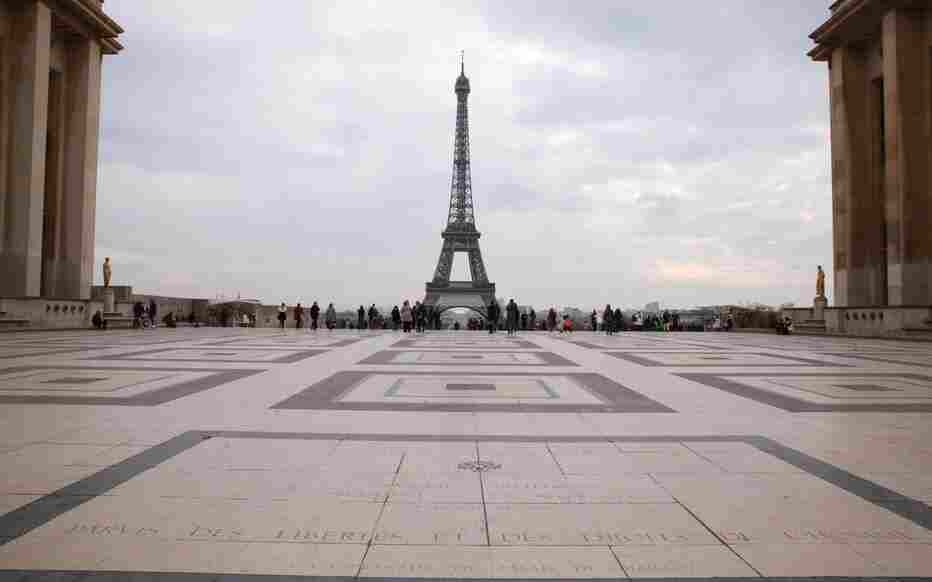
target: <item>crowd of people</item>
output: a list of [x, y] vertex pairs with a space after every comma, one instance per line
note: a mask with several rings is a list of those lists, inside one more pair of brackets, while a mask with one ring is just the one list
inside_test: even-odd
[[[486, 330], [491, 334], [503, 330], [508, 335], [530, 330], [564, 333], [570, 333], [577, 329], [604, 332], [609, 335], [624, 331], [691, 331], [696, 330], [731, 331], [735, 326], [735, 321], [730, 313], [705, 322], [692, 320], [682, 321], [679, 313], [667, 310], [657, 313], [625, 312], [607, 303], [603, 309], [593, 309], [587, 318], [577, 310], [561, 313], [551, 306], [540, 318], [533, 307], [521, 308], [512, 297], [503, 308], [495, 298], [482, 310], [476, 310], [478, 316], [465, 321], [465, 330]], [[460, 321], [442, 321], [442, 311], [424, 302], [404, 300], [400, 306], [396, 305], [383, 314], [374, 303], [367, 308], [361, 305], [354, 311], [338, 313], [332, 301], [324, 310], [316, 300], [307, 308], [300, 301], [292, 308], [282, 301], [277, 309], [278, 326], [315, 331], [322, 327], [330, 330], [337, 329], [377, 330], [388, 329], [405, 333], [421, 333], [429, 329], [461, 329]], [[133, 306], [133, 328], [158, 327], [158, 305], [154, 298], [146, 302], [137, 300]], [[233, 316], [235, 326], [257, 327], [257, 313], [244, 313]], [[780, 319], [775, 326], [778, 333], [792, 333], [792, 322]], [[170, 312], [160, 320], [167, 327], [176, 327], [176, 316]], [[106, 321], [99, 312], [91, 319], [95, 327], [106, 328]], [[197, 325], [192, 311], [185, 319], [193, 326]], [[220, 324], [225, 326], [230, 320], [221, 313]]]
[[[309, 331], [316, 331], [319, 327], [319, 323], [321, 311], [317, 301], [314, 301], [309, 308], [304, 308], [300, 302], [297, 303], [293, 311], [294, 327], [297, 329], [305, 329]], [[336, 311], [332, 302], [330, 302], [324, 314], [324, 326], [329, 330], [335, 329], [337, 325], [337, 320]], [[284, 329], [286, 325], [288, 307], [283, 301], [278, 308], [278, 319], [280, 328]]]

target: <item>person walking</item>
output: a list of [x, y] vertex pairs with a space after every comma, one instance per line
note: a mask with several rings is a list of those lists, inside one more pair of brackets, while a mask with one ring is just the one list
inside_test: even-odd
[[513, 298], [511, 298], [506, 306], [506, 321], [507, 335], [516, 335], [518, 318], [518, 308]]
[[548, 312], [547, 317], [547, 326], [548, 332], [553, 332], [556, 327], [557, 323], [557, 315], [555, 309], [551, 307]]
[[315, 331], [318, 329], [318, 323], [320, 311], [320, 308], [317, 302], [318, 301], [314, 301], [310, 309], [311, 328]]
[[495, 332], [497, 328], [500, 315], [500, 307], [496, 300], [493, 298], [489, 305], [488, 309], [489, 329], [489, 333], [491, 334]]
[[598, 319], [597, 310], [593, 309], [590, 315], [590, 327], [592, 331], [597, 332], [598, 330]]
[[376, 329], [376, 324], [378, 312], [374, 304], [372, 304], [368, 311], [368, 319], [369, 329], [372, 330]]
[[357, 311], [357, 329], [362, 330], [365, 326], [365, 320], [366, 312], [363, 306], [361, 304]]
[[333, 303], [331, 302], [326, 310], [325, 315], [325, 324], [328, 330], [332, 331], [336, 325], [336, 312]]
[[530, 307], [529, 317], [528, 315], [529, 323], [529, 329], [533, 332], [536, 328], [536, 313], [534, 309]]
[[614, 312], [613, 321], [613, 332], [624, 331], [625, 329], [624, 315], [620, 307], [616, 307]]
[[133, 325], [134, 328], [140, 328], [144, 327], [142, 323], [145, 310], [143, 305], [141, 301], [136, 301], [133, 306], [133, 312], [134, 316]]
[[150, 298], [149, 307], [149, 315], [151, 326], [153, 328], [157, 327], [157, 310], [158, 312], [157, 304], [154, 298]]
[[408, 300], [405, 300], [402, 307], [400, 311], [400, 317], [402, 328], [403, 333], [409, 333], [411, 330], [413, 320], [413, 316], [412, 309], [410, 305]]
[[426, 309], [424, 304], [418, 301], [416, 301], [413, 315], [415, 319], [415, 325], [417, 333], [423, 333], [424, 331], [426, 315]]
[[614, 313], [610, 305], [611, 304], [606, 304], [605, 308], [603, 312], [603, 329], [608, 336], [613, 335], [614, 331]]
[[304, 309], [299, 301], [294, 308], [293, 316], [295, 321], [295, 329], [301, 329], [303, 325], [303, 321]]
[[280, 329], [285, 330], [285, 323], [287, 315], [287, 309], [286, 305], [283, 301], [278, 308], [278, 318]]
[[399, 327], [401, 323], [401, 314], [398, 306], [396, 304], [391, 311], [391, 315], [392, 327], [393, 331], [398, 331]]

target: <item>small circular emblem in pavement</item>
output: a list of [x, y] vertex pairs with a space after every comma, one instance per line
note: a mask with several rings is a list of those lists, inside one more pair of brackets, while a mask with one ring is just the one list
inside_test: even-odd
[[460, 463], [459, 462], [458, 469], [463, 470], [468, 470], [476, 472], [484, 472], [501, 468], [501, 464], [495, 463], [491, 461], [469, 461]]

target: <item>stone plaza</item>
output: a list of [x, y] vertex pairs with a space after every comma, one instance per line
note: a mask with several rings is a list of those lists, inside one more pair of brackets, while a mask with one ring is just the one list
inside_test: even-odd
[[481, 332], [358, 332], [213, 328], [158, 329], [98, 332], [8, 332], [0, 341], [0, 580], [194, 580], [193, 573], [237, 581], [261, 573], [264, 580], [383, 578], [544, 578], [883, 577], [932, 576], [932, 374], [932, 343], [731, 333], [520, 334], [513, 338]]

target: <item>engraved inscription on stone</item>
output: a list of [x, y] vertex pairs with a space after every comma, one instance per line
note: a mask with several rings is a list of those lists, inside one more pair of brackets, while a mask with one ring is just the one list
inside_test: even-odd
[[458, 469], [463, 470], [468, 470], [476, 472], [484, 472], [501, 468], [501, 464], [490, 461], [470, 461], [466, 462], [458, 463]]

